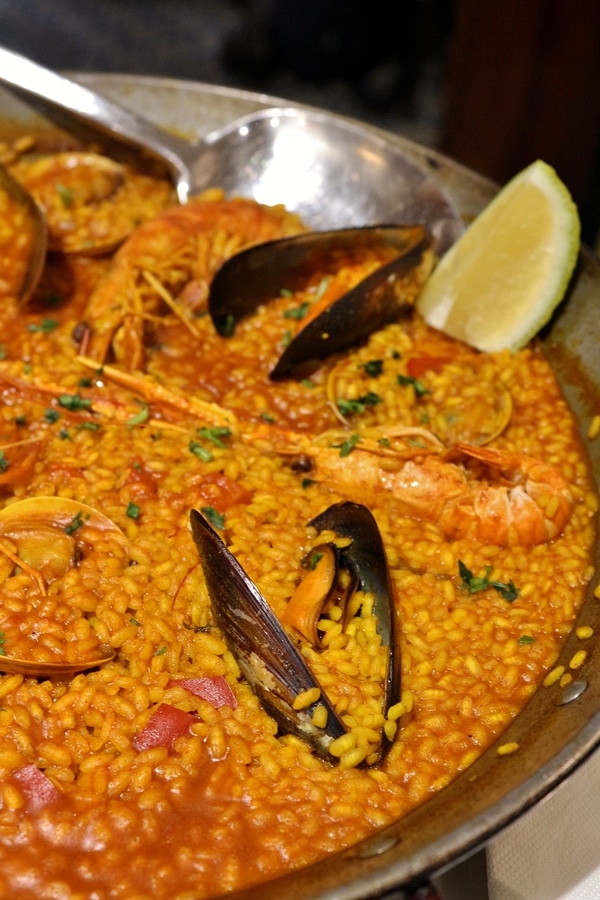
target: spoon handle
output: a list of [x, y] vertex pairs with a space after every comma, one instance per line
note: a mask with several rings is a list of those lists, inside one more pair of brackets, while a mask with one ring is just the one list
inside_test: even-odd
[[23, 56], [0, 46], [0, 82], [9, 88], [32, 105], [53, 118], [59, 112], [63, 121], [74, 120], [93, 130], [145, 151], [165, 163], [174, 181], [180, 202], [187, 202], [191, 180], [190, 163], [193, 157], [193, 145], [161, 129], [148, 120], [76, 82], [43, 67]]

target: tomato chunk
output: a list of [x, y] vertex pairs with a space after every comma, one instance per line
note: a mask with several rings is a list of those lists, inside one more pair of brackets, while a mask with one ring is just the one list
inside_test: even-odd
[[168, 684], [169, 687], [176, 686], [182, 687], [191, 693], [209, 702], [212, 707], [217, 709], [223, 706], [229, 706], [234, 710], [237, 706], [237, 700], [229, 684], [223, 676], [206, 676], [204, 677], [195, 677], [180, 679], [171, 679]]
[[452, 360], [448, 357], [421, 356], [412, 358], [407, 361], [407, 369], [408, 375], [412, 378], [420, 378], [424, 373], [429, 371], [438, 372], [447, 364]]
[[140, 751], [160, 746], [171, 749], [177, 739], [188, 733], [191, 725], [196, 721], [196, 716], [192, 714], [179, 709], [169, 704], [161, 703], [155, 711], [146, 725], [133, 741], [133, 748]]
[[28, 764], [13, 772], [12, 778], [18, 785], [26, 799], [28, 811], [36, 813], [53, 803], [61, 799], [62, 793], [44, 773], [33, 764]]

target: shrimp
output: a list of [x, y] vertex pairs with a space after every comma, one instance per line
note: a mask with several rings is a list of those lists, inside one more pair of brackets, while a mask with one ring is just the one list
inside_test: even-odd
[[451, 461], [448, 455], [433, 451], [425, 455], [413, 451], [414, 458], [377, 455], [358, 438], [346, 456], [338, 448], [302, 445], [302, 452], [310, 460], [302, 467], [310, 478], [330, 483], [351, 499], [363, 502], [375, 491], [386, 491], [392, 494], [403, 512], [416, 518], [437, 523], [448, 540], [472, 537], [487, 544], [531, 546], [553, 540], [561, 534], [571, 515], [573, 500], [568, 484], [558, 469], [528, 455], [481, 447], [466, 443], [458, 443], [452, 452], [481, 462], [486, 470], [485, 477], [480, 477], [461, 464]]
[[245, 199], [224, 200], [221, 192], [211, 191], [184, 206], [170, 208], [142, 224], [116, 253], [111, 268], [89, 299], [84, 316], [90, 332], [82, 351], [102, 364], [111, 350], [117, 361], [130, 371], [143, 368], [144, 351], [144, 324], [160, 322], [166, 308], [178, 318], [192, 334], [198, 334], [192, 317], [207, 297], [210, 280], [223, 261], [247, 246], [303, 231], [299, 218], [280, 207], [267, 207]]

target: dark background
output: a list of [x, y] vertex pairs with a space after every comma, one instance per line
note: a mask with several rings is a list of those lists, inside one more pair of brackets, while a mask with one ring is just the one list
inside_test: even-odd
[[578, 203], [585, 241], [596, 246], [600, 219], [600, 0], [373, 0], [0, 0], [0, 43], [55, 69], [147, 74], [190, 79], [267, 92], [286, 99], [302, 101], [366, 120], [438, 149], [502, 184], [538, 156], [554, 166]]

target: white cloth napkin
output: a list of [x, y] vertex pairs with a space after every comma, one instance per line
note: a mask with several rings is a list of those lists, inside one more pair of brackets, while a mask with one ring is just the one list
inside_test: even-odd
[[488, 887], [490, 900], [600, 900], [600, 749], [550, 794], [487, 845]]

